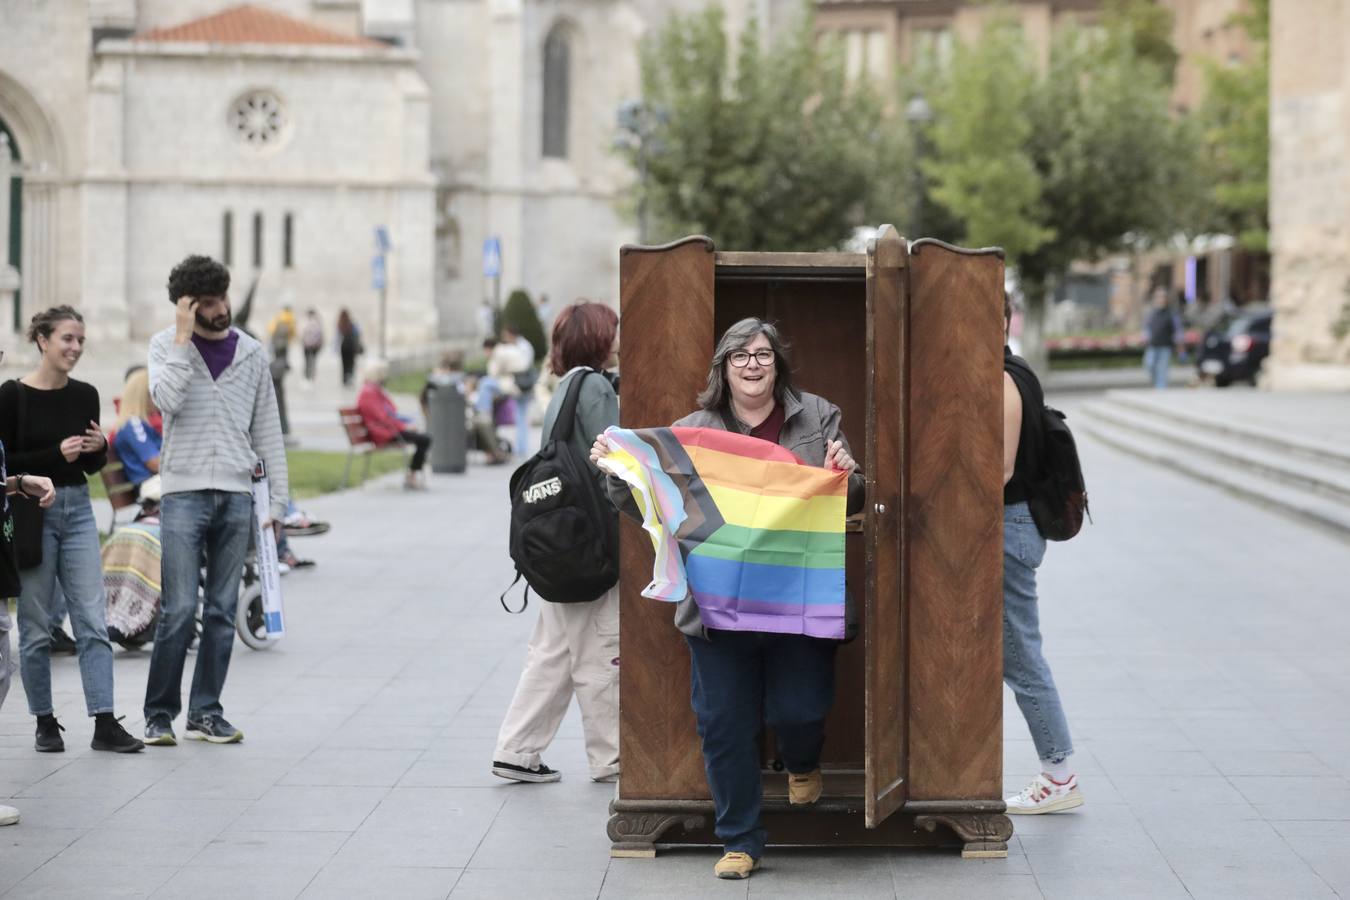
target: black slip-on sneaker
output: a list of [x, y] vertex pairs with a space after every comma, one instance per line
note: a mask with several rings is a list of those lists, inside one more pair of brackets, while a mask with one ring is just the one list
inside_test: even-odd
[[528, 783], [541, 783], [556, 782], [561, 779], [561, 773], [551, 769], [541, 762], [536, 768], [532, 769], [495, 760], [492, 767], [492, 774], [505, 779]]

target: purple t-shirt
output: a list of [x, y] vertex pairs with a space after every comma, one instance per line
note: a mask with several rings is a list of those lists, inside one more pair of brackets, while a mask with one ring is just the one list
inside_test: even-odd
[[238, 339], [238, 332], [231, 328], [224, 339], [216, 340], [211, 340], [203, 338], [194, 332], [191, 339], [201, 355], [213, 379], [217, 381], [222, 372], [232, 363], [235, 356]]

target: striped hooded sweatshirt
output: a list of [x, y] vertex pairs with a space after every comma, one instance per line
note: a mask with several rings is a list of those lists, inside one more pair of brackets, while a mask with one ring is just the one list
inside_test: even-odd
[[164, 494], [208, 490], [251, 494], [253, 465], [261, 458], [269, 479], [271, 514], [276, 521], [285, 517], [288, 493], [288, 474], [276, 399], [266, 356], [260, 342], [239, 331], [235, 358], [215, 380], [194, 344], [175, 344], [175, 328], [170, 327], [154, 335], [149, 346], [149, 379], [152, 398], [165, 417], [160, 472]]

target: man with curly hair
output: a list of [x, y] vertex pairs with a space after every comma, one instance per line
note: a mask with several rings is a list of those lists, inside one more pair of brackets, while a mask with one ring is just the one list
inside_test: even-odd
[[252, 526], [252, 475], [256, 461], [262, 460], [269, 478], [272, 525], [278, 532], [287, 507], [288, 481], [281, 427], [267, 356], [259, 342], [232, 325], [228, 269], [206, 256], [189, 256], [172, 270], [168, 283], [169, 298], [176, 308], [176, 324], [154, 335], [149, 346], [150, 395], [165, 417], [161, 454], [162, 598], [145, 699], [145, 744], [167, 746], [176, 744], [172, 723], [181, 709], [181, 682], [186, 655], [193, 633], [201, 559], [206, 556], [206, 577], [202, 632], [188, 705], [185, 737], [217, 744], [242, 741], [243, 734], [225, 719], [220, 699], [231, 655], [238, 590]]

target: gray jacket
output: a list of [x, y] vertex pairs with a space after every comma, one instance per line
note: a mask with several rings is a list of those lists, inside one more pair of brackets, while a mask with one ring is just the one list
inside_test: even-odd
[[[837, 406], [817, 395], [802, 392], [799, 398], [788, 395], [784, 403], [784, 421], [779, 437], [779, 445], [791, 451], [809, 465], [822, 466], [825, 460], [828, 440], [840, 440], [852, 456], [848, 440], [840, 429], [841, 414]], [[691, 637], [708, 638], [695, 602], [691, 594], [676, 605], [675, 626], [683, 633]], [[607, 482], [611, 499], [624, 512], [641, 522], [641, 518], [626, 482], [610, 475]], [[672, 427], [697, 427], [727, 429], [721, 412], [700, 409], [676, 421]], [[849, 478], [847, 512], [851, 515], [861, 510], [865, 501], [865, 478], [859, 468]], [[856, 635], [857, 617], [852, 597], [846, 592], [846, 640], [850, 640]], [[751, 429], [732, 415], [728, 416], [739, 433], [748, 434]]]

